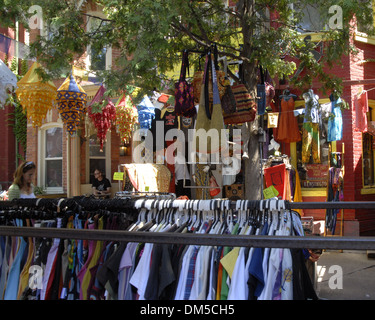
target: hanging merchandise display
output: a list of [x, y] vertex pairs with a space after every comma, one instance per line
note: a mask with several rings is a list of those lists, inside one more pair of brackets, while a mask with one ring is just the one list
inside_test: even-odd
[[319, 97], [315, 94], [311, 88], [308, 92], [304, 93], [303, 97], [305, 101], [305, 112], [303, 125], [302, 132], [302, 163], [309, 163], [311, 155], [312, 157], [313, 163], [321, 163], [320, 154], [320, 129], [319, 129], [321, 121], [320, 110]]
[[137, 104], [138, 115], [138, 119], [140, 126], [140, 128], [146, 130], [145, 134], [147, 134], [147, 129], [148, 131], [151, 127], [151, 123], [155, 116], [155, 107], [147, 96], [145, 96], [142, 100], [138, 106]]
[[239, 124], [247, 122], [252, 122], [255, 118], [257, 110], [257, 106], [255, 100], [251, 95], [245, 85], [241, 83], [234, 83], [231, 87], [236, 103], [236, 108], [235, 112], [228, 114], [224, 114], [224, 120], [225, 124]]
[[[216, 45], [213, 48], [213, 62], [215, 66], [216, 75], [217, 81], [217, 85], [220, 99], [222, 99], [226, 91], [227, 82], [225, 78], [226, 75], [225, 70], [219, 70], [218, 63], [218, 55]], [[201, 91], [204, 78], [204, 71], [201, 70], [201, 67], [199, 67], [199, 70], [195, 71], [192, 83], [194, 91], [194, 100], [196, 104], [199, 104], [200, 99], [201, 95]], [[209, 94], [209, 100], [211, 106], [213, 102], [213, 96], [212, 77], [210, 73], [209, 78], [209, 82], [208, 86]]]
[[179, 81], [175, 85], [175, 110], [177, 115], [182, 116], [189, 117], [193, 117], [196, 113], [194, 102], [194, 98], [193, 87], [190, 83], [187, 82], [186, 77], [186, 71], [189, 67], [188, 51], [184, 49], [183, 53], [181, 69]]
[[[2, 287], [0, 299], [9, 300], [125, 300], [133, 301], [180, 300], [286, 300], [319, 300], [304, 262], [309, 255], [308, 249], [297, 249], [288, 245], [280, 247], [280, 237], [289, 243], [304, 240], [305, 235], [300, 216], [294, 211], [287, 209], [284, 201], [269, 200], [265, 201], [232, 201], [221, 200], [192, 202], [185, 200], [166, 199], [163, 195], [150, 198], [137, 196], [136, 198], [112, 199], [105, 204], [89, 199], [61, 199], [61, 211], [51, 199], [42, 199], [43, 204], [34, 205], [38, 210], [28, 210], [20, 204], [9, 212], [0, 211], [0, 226], [18, 230], [24, 228], [23, 219], [30, 226], [40, 227], [42, 236], [23, 238], [22, 230], [14, 236], [0, 237], [2, 251], [0, 260]], [[86, 236], [93, 233], [100, 235], [98, 241]], [[256, 246], [267, 238], [269, 246]], [[196, 239], [207, 239], [204, 245], [197, 244]], [[17, 218], [20, 210], [24, 212], [24, 219]], [[223, 238], [236, 244], [222, 243]], [[44, 232], [53, 235], [46, 237]], [[63, 239], [58, 237], [65, 232]], [[18, 253], [11, 249], [17, 247]], [[161, 244], [156, 241], [163, 238]], [[181, 241], [181, 237], [189, 240]]]
[[72, 136], [76, 133], [80, 125], [82, 116], [86, 113], [87, 94], [77, 82], [73, 74], [67, 77], [63, 83], [57, 91], [57, 100], [58, 110], [61, 118], [69, 134]]
[[103, 97], [106, 90], [102, 84], [95, 96], [88, 107], [88, 113], [89, 117], [94, 124], [97, 131], [97, 137], [99, 141], [100, 145], [100, 151], [103, 151], [103, 147], [107, 132], [111, 129], [116, 117], [116, 110], [114, 105], [112, 101], [107, 97]]
[[[204, 82], [203, 81], [199, 108], [197, 116], [195, 132], [196, 148], [196, 152], [207, 153], [215, 153], [219, 152], [227, 147], [226, 135], [224, 133], [224, 125], [223, 116], [219, 94], [218, 89], [215, 66], [212, 62], [211, 53], [208, 53], [206, 58]], [[212, 73], [213, 101], [212, 111], [210, 110], [209, 97], [209, 78], [210, 68]], [[213, 129], [214, 134], [205, 136], [206, 139], [202, 139], [200, 128], [205, 130], [202, 130], [206, 133]]]
[[224, 114], [224, 124], [241, 124], [247, 122], [252, 122], [255, 118], [257, 111], [257, 103], [254, 101], [256, 100], [249, 92], [247, 88], [244, 83], [243, 76], [243, 67], [240, 63], [239, 69], [239, 73], [241, 82], [234, 83], [231, 87], [236, 103], [236, 110], [232, 113]]
[[134, 126], [138, 121], [138, 113], [136, 108], [132, 101], [131, 96], [124, 93], [119, 99], [115, 105], [116, 113], [116, 132], [119, 134], [122, 141], [130, 141], [134, 127]]
[[232, 90], [230, 80], [229, 80], [227, 72], [228, 68], [228, 63], [226, 57], [223, 57], [224, 68], [225, 78], [224, 87], [225, 85], [225, 91], [222, 97], [221, 98], [221, 102], [224, 115], [225, 114], [230, 114], [236, 111], [236, 102], [235, 97]]
[[295, 101], [298, 97], [294, 94], [293, 94], [288, 90], [284, 90], [283, 95], [280, 96], [281, 106], [281, 111], [279, 117], [277, 137], [277, 142], [283, 142], [288, 143], [301, 141], [301, 136], [298, 125], [298, 120], [295, 116], [293, 110], [294, 112]]
[[31, 120], [33, 127], [40, 127], [43, 121], [46, 117], [48, 111], [52, 109], [56, 105], [57, 92], [57, 88], [51, 81], [43, 82], [37, 73], [36, 69], [41, 68], [40, 64], [35, 61], [31, 67], [21, 80], [17, 81], [18, 89], [16, 89], [16, 94], [22, 106], [27, 112], [27, 117]]
[[331, 104], [331, 112], [328, 121], [328, 134], [327, 141], [338, 141], [342, 139], [343, 133], [343, 120], [342, 116], [341, 107], [342, 102], [341, 98], [336, 96], [336, 94], [332, 93], [329, 98], [330, 98]]
[[353, 108], [355, 112], [355, 128], [359, 131], [363, 133], [367, 132], [368, 129], [367, 112], [369, 112], [368, 99], [368, 94], [366, 90], [361, 90], [354, 96], [353, 107]]
[[5, 103], [8, 97], [9, 92], [10, 93], [17, 88], [17, 78], [15, 74], [10, 70], [4, 62], [0, 59], [0, 108], [4, 108]]
[[285, 163], [277, 165], [267, 168], [264, 169], [264, 177], [266, 185], [266, 187], [274, 186], [278, 192], [281, 199], [284, 199], [284, 184], [285, 180], [286, 168]]

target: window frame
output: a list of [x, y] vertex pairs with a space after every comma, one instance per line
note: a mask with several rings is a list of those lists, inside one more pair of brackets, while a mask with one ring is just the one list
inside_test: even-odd
[[94, 173], [90, 171], [90, 160], [93, 159], [104, 159], [105, 161], [105, 177], [109, 179], [111, 182], [111, 131], [108, 131], [103, 146], [105, 147], [105, 151], [104, 156], [90, 156], [90, 144], [89, 140], [92, 135], [96, 135], [96, 133], [91, 134], [87, 139], [86, 148], [86, 179], [86, 183], [91, 185], [90, 182], [90, 175]]
[[[63, 171], [64, 161], [64, 133], [63, 124], [60, 122], [50, 122], [42, 125], [38, 133], [38, 159], [37, 180], [37, 184], [42, 186], [44, 191], [48, 194], [64, 194], [64, 181], [63, 177], [64, 175]], [[47, 175], [46, 171], [47, 167], [46, 162], [46, 131], [52, 128], [60, 128], [62, 131], [62, 153], [61, 157], [54, 157], [53, 160], [61, 160], [62, 172], [62, 187], [47, 187], [45, 184], [45, 180]]]
[[[375, 194], [375, 153], [375, 149], [372, 150], [373, 156], [373, 166], [372, 173], [374, 181], [373, 185], [365, 185], [365, 181], [364, 172], [365, 169], [363, 164], [364, 154], [363, 144], [364, 138], [364, 134], [366, 134], [367, 133], [362, 133], [361, 137], [362, 157], [361, 155], [362, 167], [362, 186], [361, 193], [362, 195], [367, 194]], [[369, 111], [371, 114], [371, 119], [375, 119], [375, 100], [369, 99], [368, 98]]]
[[[105, 70], [109, 70], [111, 69], [112, 61], [112, 47], [110, 46], [106, 47], [105, 64]], [[86, 70], [90, 70], [91, 64], [92, 64], [91, 51], [91, 47], [89, 44], [86, 49], [86, 57], [85, 61], [86, 65]], [[105, 18], [105, 16], [102, 12], [98, 11], [89, 11], [87, 12], [88, 16], [93, 15], [91, 16], [96, 16], [101, 18]], [[96, 19], [94, 18], [89, 18], [86, 31], [88, 32], [91, 30], [92, 26], [92, 19]], [[88, 74], [89, 77], [96, 77], [96, 75], [90, 72]]]

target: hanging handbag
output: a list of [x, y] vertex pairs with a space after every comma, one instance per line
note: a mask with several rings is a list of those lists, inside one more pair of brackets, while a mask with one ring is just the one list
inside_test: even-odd
[[175, 112], [177, 116], [193, 117], [196, 115], [196, 111], [195, 107], [194, 98], [193, 86], [186, 81], [186, 70], [189, 64], [188, 55], [188, 51], [184, 49], [183, 53], [182, 62], [179, 81], [175, 85]]
[[[223, 70], [219, 70], [218, 65], [217, 49], [218, 48], [214, 47], [214, 60], [217, 80], [218, 88], [220, 98], [221, 100], [224, 95], [226, 90], [226, 85], [227, 83], [225, 77], [225, 71]], [[199, 66], [199, 70], [194, 73], [192, 82], [194, 93], [194, 101], [198, 104], [200, 100], [201, 89], [202, 87], [202, 83], [204, 76], [204, 70], [203, 72]], [[213, 96], [212, 77], [210, 73], [209, 84], [209, 90], [210, 96], [209, 100], [212, 105], [213, 102]]]
[[230, 82], [227, 75], [227, 60], [225, 56], [224, 59], [224, 65], [225, 81], [224, 86], [225, 84], [225, 90], [224, 94], [221, 99], [222, 108], [225, 115], [226, 114], [230, 114], [236, 111], [236, 103], [235, 98], [233, 92], [231, 88]]
[[[204, 78], [201, 90], [201, 94], [199, 108], [196, 121], [195, 142], [196, 151], [203, 153], [217, 153], [224, 149], [227, 146], [226, 135], [222, 133], [224, 129], [224, 125], [222, 109], [218, 91], [218, 88], [215, 69], [211, 60], [211, 53], [207, 53]], [[209, 85], [209, 78], [210, 69], [212, 69], [213, 94], [212, 101], [213, 99], [212, 109], [209, 102], [210, 98]], [[203, 138], [207, 139], [204, 141], [199, 140]], [[202, 149], [200, 145], [204, 143]], [[204, 129], [203, 132], [199, 129]]]
[[241, 83], [236, 83], [231, 86], [231, 88], [235, 98], [236, 104], [236, 111], [232, 113], [228, 114], [224, 114], [224, 120], [225, 124], [239, 124], [252, 121], [255, 119], [257, 107], [255, 100], [250, 94], [245, 85]]

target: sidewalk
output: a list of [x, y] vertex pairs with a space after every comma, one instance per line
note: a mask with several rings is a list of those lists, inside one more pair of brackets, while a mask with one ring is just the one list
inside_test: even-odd
[[375, 259], [367, 257], [367, 251], [348, 251], [344, 250], [343, 252], [337, 251], [324, 251], [320, 258], [316, 264], [316, 292], [319, 298], [326, 300], [375, 300]]

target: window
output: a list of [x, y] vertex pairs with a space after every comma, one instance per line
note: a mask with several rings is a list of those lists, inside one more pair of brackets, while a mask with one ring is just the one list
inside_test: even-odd
[[[112, 57], [112, 51], [111, 47], [104, 47], [100, 48], [88, 46], [87, 51], [87, 57], [86, 61], [87, 69], [102, 71], [111, 69]], [[103, 14], [99, 12], [88, 13], [93, 17], [89, 17], [87, 29], [90, 32], [94, 32], [102, 25], [106, 23], [100, 19], [95, 17], [104, 18]], [[97, 74], [90, 72], [88, 77], [95, 82], [95, 80], [100, 81]]]
[[375, 173], [374, 164], [375, 140], [372, 122], [375, 117], [375, 109], [370, 107], [370, 112], [367, 113], [367, 117], [368, 127], [369, 132], [363, 133], [362, 138], [363, 163], [363, 183], [364, 187], [375, 187]]
[[324, 30], [327, 21], [324, 21], [325, 17], [320, 13], [318, 5], [301, 3], [298, 1], [295, 3], [291, 4], [291, 9], [295, 10], [296, 13], [298, 13], [299, 20], [297, 23], [298, 27], [298, 31], [302, 33], [309, 32], [319, 32]]
[[[91, 185], [95, 176], [93, 174], [95, 169], [98, 169], [104, 174], [102, 175], [107, 177], [111, 180], [110, 173], [111, 175], [111, 167], [110, 169], [111, 162], [105, 160], [110, 158], [110, 143], [109, 139], [104, 143], [103, 147], [103, 151], [100, 151], [100, 145], [96, 134], [90, 135], [88, 146], [88, 157], [89, 161], [88, 166], [88, 180]], [[108, 133], [109, 138], [111, 133]]]
[[53, 126], [55, 127], [50, 127], [41, 131], [41, 148], [40, 153], [41, 157], [41, 166], [38, 171], [40, 172], [39, 179], [41, 185], [43, 186], [47, 193], [63, 193], [63, 174], [62, 169], [63, 151], [63, 140], [62, 127]]

